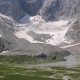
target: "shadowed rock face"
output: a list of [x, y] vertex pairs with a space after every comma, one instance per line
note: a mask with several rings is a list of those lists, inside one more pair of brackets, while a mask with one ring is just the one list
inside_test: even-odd
[[24, 11], [25, 12], [32, 16], [34, 16], [38, 14], [39, 13], [43, 18], [44, 19], [47, 21], [51, 21], [55, 20], [62, 19], [74, 18], [74, 17], [79, 15], [80, 11], [80, 7], [79, 9], [80, 5], [80, 0], [19, 0], [19, 2], [21, 6]]
[[17, 21], [19, 21], [25, 14], [20, 5], [18, 0], [0, 0], [0, 13], [5, 14], [3, 15], [7, 15], [13, 18]]
[[47, 21], [50, 21], [62, 19], [68, 19], [73, 18], [79, 15], [80, 11], [80, 0], [0, 0], [0, 13], [1, 13], [11, 16], [15, 19], [18, 20], [22, 18], [26, 13], [32, 16], [34, 16], [38, 14], [40, 14], [43, 18], [44, 19]]
[[63, 19], [72, 18], [79, 15], [80, 11], [80, 7], [79, 3], [80, 5], [80, 0], [45, 0], [45, 1], [42, 8], [42, 17], [46, 20], [54, 20]]
[[21, 6], [25, 13], [27, 13], [32, 16], [34, 16], [38, 14], [38, 13], [42, 7], [44, 0], [19, 0]]
[[59, 12], [61, 4], [60, 0], [46, 0], [48, 1], [45, 0], [44, 4], [42, 8], [42, 17], [46, 20], [56, 20], [57, 16], [56, 17], [57, 13], [58, 12]]
[[0, 0], [0, 13], [13, 17], [15, 20], [19, 21], [21, 18], [25, 16], [25, 14], [28, 14], [32, 16], [37, 15], [41, 8], [43, 4], [44, 0]]

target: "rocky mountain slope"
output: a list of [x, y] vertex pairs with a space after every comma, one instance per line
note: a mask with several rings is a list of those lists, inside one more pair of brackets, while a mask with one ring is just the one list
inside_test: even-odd
[[70, 53], [69, 52], [58, 47], [47, 44], [37, 43], [32, 43], [24, 39], [20, 38], [19, 38], [14, 34], [15, 32], [15, 28], [13, 27], [17, 25], [15, 25], [13, 20], [3, 15], [0, 15], [0, 36], [1, 34], [0, 41], [0, 52], [2, 52], [1, 55], [4, 54], [2, 55], [7, 55], [5, 54], [10, 55], [39, 55], [43, 53], [47, 55], [47, 56], [51, 56], [58, 55], [62, 57], [70, 55]]
[[[19, 1], [18, 0], [14, 1], [16, 0], [0, 0], [0, 13], [5, 14], [3, 15], [7, 15], [13, 18], [17, 21], [19, 21], [25, 14], [22, 9], [20, 3], [19, 5]], [[17, 17], [16, 18], [16, 16], [17, 16]]]
[[[41, 16], [43, 20], [48, 21], [58, 21], [62, 20], [64, 21], [68, 21], [68, 24], [65, 25], [70, 26], [71, 23], [71, 26], [74, 26], [74, 24], [77, 20], [78, 17], [79, 19], [80, 7], [79, 9], [80, 5], [79, 6], [80, 2], [79, 0], [74, 1], [76, 0], [15, 0], [17, 1], [9, 0], [0, 0], [0, 13], [1, 13], [3, 14], [11, 17], [17, 21], [20, 22], [24, 19], [21, 18], [25, 17], [27, 21], [28, 19], [28, 22], [31, 15], [31, 17], [34, 16], [38, 15]], [[70, 35], [72, 36], [71, 33]], [[79, 37], [78, 34], [77, 36]], [[37, 26], [39, 26], [38, 24]]]
[[[66, 51], [62, 49], [60, 48], [65, 48], [64, 47], [75, 44], [78, 42], [80, 42], [80, 29], [79, 31], [80, 23], [80, 0], [0, 0], [0, 35], [1, 39], [3, 39], [8, 44], [8, 48], [6, 49], [10, 50], [6, 53], [9, 54], [39, 54], [44, 53], [48, 55], [50, 54], [57, 53], [55, 52], [62, 53], [59, 55], [63, 55], [63, 54], [67, 55]], [[6, 54], [4, 51], [2, 54]], [[4, 46], [5, 48], [5, 44], [3, 42]], [[58, 47], [55, 47], [57, 46], [60, 46]], [[68, 49], [67, 49], [67, 50], [71, 51]], [[76, 49], [75, 51], [77, 52]], [[52, 45], [56, 45], [54, 46]]]
[[24, 13], [26, 13], [31, 16], [34, 16], [38, 14], [42, 16], [43, 18], [44, 19], [49, 21], [51, 20], [68, 19], [73, 18], [79, 15], [80, 11], [79, 6], [80, 8], [80, 1], [78, 0], [74, 1], [76, 0], [15, 0], [17, 1], [9, 0], [0, 0], [0, 12], [7, 15], [15, 17], [13, 18], [18, 20], [26, 14]]
[[76, 0], [45, 0], [44, 4], [42, 8], [42, 15], [44, 19], [49, 20], [57, 20], [61, 19], [65, 20], [66, 19], [70, 19], [75, 17], [79, 15], [80, 10], [79, 6], [80, 8], [80, 1], [78, 0], [74, 1]]

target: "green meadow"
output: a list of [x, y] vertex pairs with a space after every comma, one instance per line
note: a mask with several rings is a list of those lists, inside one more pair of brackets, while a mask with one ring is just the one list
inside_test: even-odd
[[73, 68], [69, 68], [57, 67], [52, 67], [48, 69], [48, 68], [41, 69], [35, 68], [20, 67], [11, 66], [7, 65], [0, 65], [0, 80], [80, 80], [80, 67]]
[[30, 65], [38, 64], [43, 63], [55, 62], [55, 60], [51, 59], [39, 59], [29, 56], [0, 56], [0, 80], [80, 80], [80, 67], [69, 68], [61, 67], [47, 67], [43, 66], [41, 67], [37, 66], [37, 67], [32, 66], [32, 68]]

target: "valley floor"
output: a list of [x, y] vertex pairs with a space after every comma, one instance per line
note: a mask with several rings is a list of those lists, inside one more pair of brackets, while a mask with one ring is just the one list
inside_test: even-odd
[[23, 67], [25, 68], [18, 66], [20, 67], [15, 67], [15, 66], [8, 64], [10, 65], [0, 65], [0, 80], [80, 80], [80, 67], [69, 68], [61, 67], [38, 67], [36, 68], [37, 67], [30, 68], [26, 66], [27, 67]]

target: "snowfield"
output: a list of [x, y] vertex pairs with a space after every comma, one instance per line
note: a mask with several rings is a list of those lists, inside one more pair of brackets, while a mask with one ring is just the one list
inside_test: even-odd
[[[32, 36], [28, 35], [27, 32], [32, 31], [38, 34], [48, 34], [52, 37], [51, 38], [46, 40], [45, 42], [48, 44], [57, 45], [63, 42], [67, 43], [71, 43], [68, 41], [66, 41], [66, 39], [65, 35], [67, 31], [69, 28], [68, 26], [67, 28], [68, 21], [61, 20], [53, 22], [46, 22], [40, 17], [42, 16], [36, 15], [38, 16], [30, 17], [29, 20], [30, 21], [27, 25], [26, 23], [25, 25], [24, 21], [27, 23], [28, 22], [24, 19], [26, 18], [21, 19], [21, 20], [24, 24], [20, 25], [22, 27], [19, 27], [19, 31], [14, 33], [16, 34], [15, 35], [19, 38], [24, 38], [31, 42], [35, 43], [39, 42], [37, 43], [42, 43], [39, 41], [34, 40]], [[26, 15], [25, 17], [27, 17]]]

